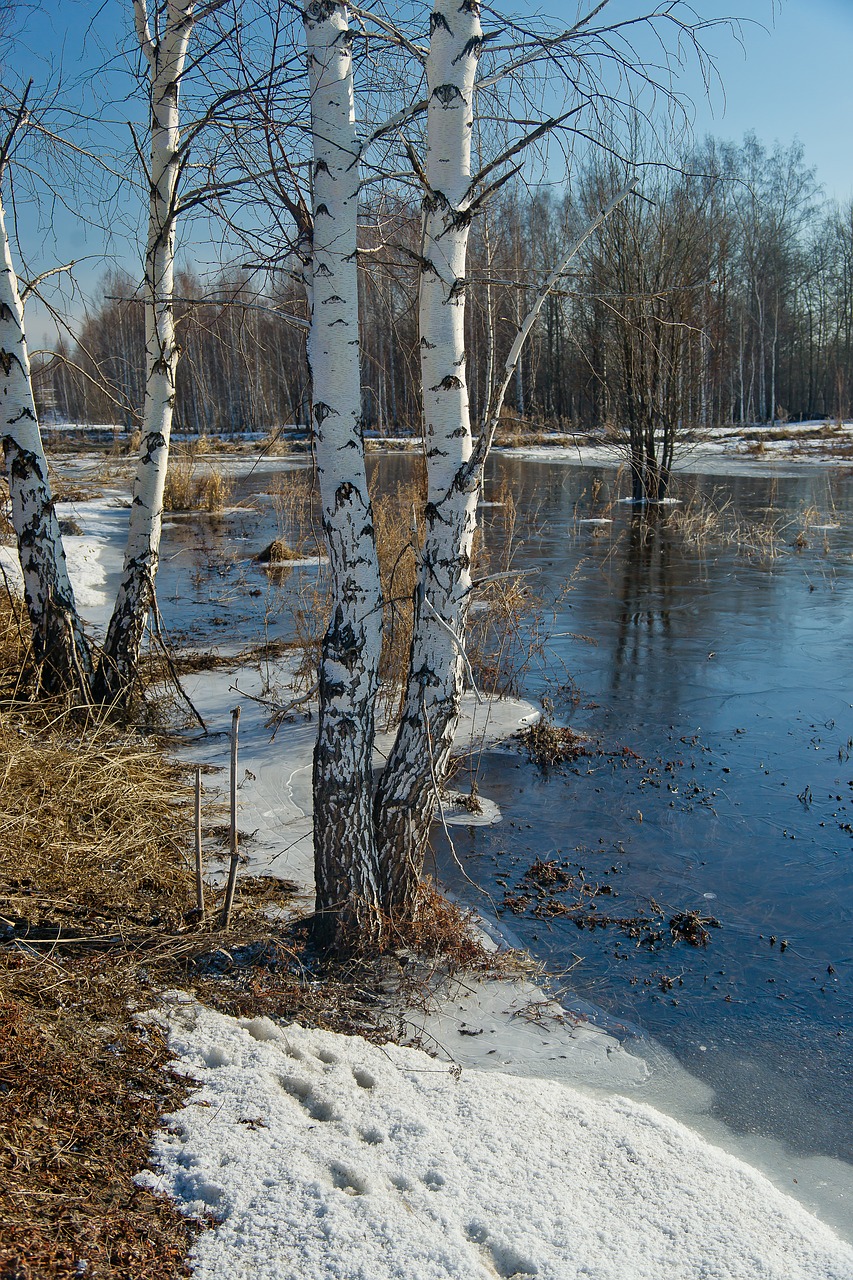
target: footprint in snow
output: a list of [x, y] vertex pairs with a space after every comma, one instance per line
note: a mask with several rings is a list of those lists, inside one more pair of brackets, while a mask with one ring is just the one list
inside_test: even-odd
[[303, 1106], [311, 1118], [323, 1122], [329, 1122], [339, 1119], [340, 1115], [333, 1103], [316, 1096], [310, 1083], [298, 1077], [292, 1076], [282, 1076], [277, 1078], [280, 1087]]
[[387, 1135], [379, 1128], [374, 1127], [369, 1129], [360, 1131], [360, 1136], [364, 1142], [370, 1145], [379, 1145], [385, 1141]]
[[502, 1280], [530, 1280], [538, 1275], [538, 1268], [534, 1262], [520, 1254], [510, 1245], [495, 1237], [483, 1223], [473, 1220], [465, 1229], [466, 1238], [473, 1244], [477, 1245], [483, 1253], [485, 1261]]
[[339, 1163], [335, 1163], [330, 1166], [330, 1173], [334, 1187], [350, 1195], [355, 1196], [366, 1195], [369, 1191], [369, 1185], [363, 1177], [349, 1167]]
[[364, 1089], [369, 1090], [373, 1089], [376, 1084], [375, 1078], [369, 1071], [360, 1068], [353, 1070], [353, 1076], [358, 1086]]

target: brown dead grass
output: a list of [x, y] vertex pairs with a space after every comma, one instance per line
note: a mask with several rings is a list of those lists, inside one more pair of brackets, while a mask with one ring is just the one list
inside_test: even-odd
[[393, 492], [375, 496], [372, 503], [383, 598], [383, 632], [380, 672], [383, 685], [379, 711], [389, 725], [395, 721], [399, 713], [406, 682], [413, 624], [413, 605], [417, 574], [417, 562], [415, 548], [416, 530], [423, 530], [423, 510], [426, 493], [426, 474], [421, 461], [411, 479], [398, 485]]
[[190, 1275], [185, 1260], [197, 1228], [178, 1215], [171, 1203], [134, 1184], [134, 1175], [147, 1164], [151, 1137], [164, 1111], [178, 1106], [186, 1089], [164, 1071], [169, 1055], [162, 1036], [154, 1027], [144, 1033], [133, 1026], [117, 998], [117, 977], [111, 956], [67, 962], [52, 955], [37, 959], [3, 952], [0, 973], [0, 1193], [0, 1275], [5, 1280], [130, 1277], [146, 1280], [163, 1280]]
[[164, 490], [163, 509], [170, 512], [197, 511], [215, 514], [224, 510], [231, 493], [231, 483], [220, 470], [213, 468], [198, 473], [194, 456], [178, 457], [171, 460]]

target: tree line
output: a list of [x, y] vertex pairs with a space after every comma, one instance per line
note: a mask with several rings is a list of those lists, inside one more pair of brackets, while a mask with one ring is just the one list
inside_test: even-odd
[[[523, 353], [505, 401], [507, 414], [525, 426], [657, 432], [663, 466], [679, 430], [713, 425], [848, 416], [853, 405], [853, 204], [842, 208], [825, 200], [799, 143], [768, 149], [749, 135], [740, 146], [708, 140], [672, 165], [653, 155], [644, 163], [638, 198], [619, 207], [579, 252], [570, 275], [551, 293]], [[190, 434], [267, 430], [308, 421], [309, 379], [305, 351], [305, 295], [291, 277], [230, 268], [207, 280], [188, 268], [177, 274], [174, 310], [181, 354], [176, 381], [176, 425]], [[516, 186], [501, 193], [470, 231], [469, 303], [465, 326], [472, 408], [482, 415], [495, 362], [504, 358], [538, 285], [549, 273], [561, 245], [627, 177], [627, 167], [597, 151], [577, 175], [570, 193]], [[417, 263], [422, 214], [416, 204], [387, 196], [375, 206], [361, 203], [359, 224], [359, 298], [364, 422], [384, 434], [418, 430], [422, 409], [418, 392]], [[102, 296], [78, 332], [37, 375], [37, 394], [60, 420], [136, 426], [144, 384], [144, 303], [137, 284], [126, 274], [110, 273], [103, 280]]]

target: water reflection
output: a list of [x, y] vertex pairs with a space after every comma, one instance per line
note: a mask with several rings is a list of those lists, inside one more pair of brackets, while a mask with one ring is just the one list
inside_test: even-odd
[[675, 602], [675, 586], [672, 573], [672, 546], [660, 515], [636, 512], [630, 517], [625, 535], [623, 555], [624, 561], [618, 598], [619, 609], [617, 634], [613, 655], [612, 694], [617, 697], [621, 689], [627, 697], [651, 665], [672, 670], [672, 645], [671, 610]]

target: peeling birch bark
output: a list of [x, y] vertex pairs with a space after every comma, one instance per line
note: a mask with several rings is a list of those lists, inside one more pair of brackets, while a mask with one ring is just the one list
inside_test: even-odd
[[79, 618], [68, 573], [61, 534], [50, 491], [47, 466], [34, 401], [21, 298], [6, 231], [4, 208], [0, 201], [0, 235], [3, 258], [0, 273], [0, 384], [2, 391], [2, 444], [10, 492], [13, 521], [24, 582], [25, 600], [31, 624], [34, 657], [41, 673], [41, 683], [47, 692], [73, 691], [88, 705], [90, 697], [91, 658], [88, 644]]
[[179, 145], [179, 88], [193, 26], [194, 0], [168, 0], [164, 24], [156, 39], [151, 37], [146, 0], [134, 0], [134, 13], [140, 45], [149, 66], [151, 93], [151, 156], [148, 230], [145, 261], [146, 377], [141, 443], [133, 490], [122, 577], [106, 637], [95, 686], [97, 699], [111, 704], [126, 701], [137, 675], [143, 637], [153, 599], [161, 533], [163, 500], [175, 398], [175, 382], [179, 351], [175, 334], [173, 299], [177, 187], [181, 164]]
[[430, 46], [426, 66], [428, 99], [419, 314], [425, 445], [428, 477], [425, 538], [415, 605], [414, 628], [403, 714], [392, 751], [378, 784], [375, 814], [385, 910], [391, 917], [410, 918], [415, 908], [429, 829], [436, 805], [435, 783], [445, 776], [458, 719], [463, 677], [461, 647], [471, 588], [471, 557], [479, 484], [468, 468], [472, 445], [464, 338], [466, 261], [471, 210], [471, 146], [474, 85], [482, 36], [478, 0], [436, 0], [430, 23]]
[[356, 233], [359, 179], [359, 146], [355, 125], [351, 40], [346, 6], [333, 0], [310, 0], [304, 11], [313, 141], [313, 244], [308, 355], [312, 381], [312, 413], [316, 460], [333, 585], [334, 613], [323, 641], [319, 685], [319, 727], [313, 767], [316, 931], [323, 943], [341, 946], [355, 940], [378, 942], [380, 889], [371, 811], [374, 714], [381, 644], [381, 590], [364, 457], [360, 378]]

